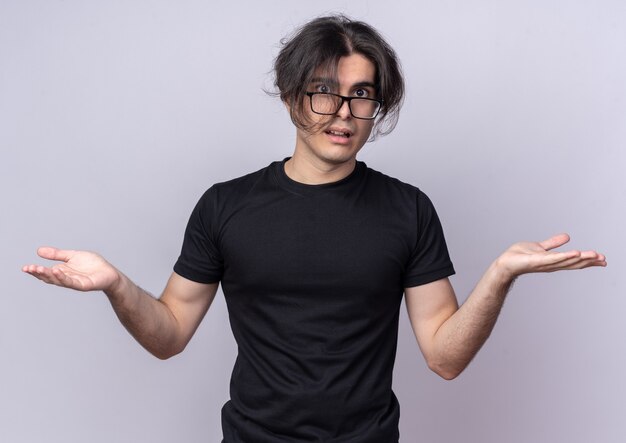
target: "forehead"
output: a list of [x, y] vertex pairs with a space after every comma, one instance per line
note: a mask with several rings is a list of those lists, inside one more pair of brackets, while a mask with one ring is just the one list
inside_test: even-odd
[[[336, 78], [340, 85], [351, 85], [359, 83], [375, 83], [376, 68], [373, 62], [361, 54], [355, 53], [348, 56], [341, 57], [337, 63], [336, 72]], [[315, 72], [315, 78], [330, 78], [335, 77], [328, 74], [327, 69], [319, 67]]]

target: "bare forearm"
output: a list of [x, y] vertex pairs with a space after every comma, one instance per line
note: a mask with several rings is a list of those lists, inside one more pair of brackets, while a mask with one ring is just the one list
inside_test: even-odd
[[130, 279], [120, 272], [120, 281], [110, 290], [104, 291], [108, 298], [117, 316], [123, 325], [129, 332], [144, 348], [157, 357], [163, 359], [168, 358], [176, 354], [181, 350], [177, 321], [169, 308], [130, 280]]
[[407, 289], [407, 307], [416, 336], [431, 369], [446, 379], [457, 377], [474, 357], [491, 333], [512, 283], [517, 276], [533, 273], [580, 269], [591, 267], [603, 267], [607, 265], [605, 256], [595, 251], [552, 251], [570, 241], [568, 234], [559, 234], [541, 242], [520, 242], [513, 245], [497, 258], [484, 274], [464, 304], [459, 308], [448, 280], [442, 280], [425, 285]]
[[87, 292], [94, 291], [103, 291], [108, 297], [118, 318], [135, 339], [152, 354], [162, 359], [170, 357], [182, 351], [191, 338], [215, 296], [219, 283], [204, 284], [191, 281], [173, 272], [160, 299], [156, 299], [135, 284], [100, 255], [89, 251], [67, 250], [50, 247], [40, 247], [37, 252], [40, 257], [59, 262], [50, 267], [32, 264], [23, 266], [23, 271], [46, 283], [70, 289]]
[[507, 276], [495, 261], [487, 270], [463, 305], [449, 318], [443, 323], [436, 333], [434, 339], [434, 350], [431, 362], [431, 367], [444, 378], [451, 379], [459, 375], [470, 362], [486, 341], [494, 327], [504, 302], [506, 295], [512, 284], [514, 278]]

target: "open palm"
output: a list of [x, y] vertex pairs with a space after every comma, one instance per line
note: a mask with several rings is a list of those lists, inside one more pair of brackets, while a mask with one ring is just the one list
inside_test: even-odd
[[40, 257], [61, 262], [49, 267], [34, 265], [25, 265], [22, 270], [47, 283], [82, 291], [108, 290], [115, 286], [120, 280], [119, 272], [101, 256], [95, 253], [86, 251], [62, 250], [50, 247], [41, 247], [37, 252]]
[[541, 242], [524, 242], [516, 243], [501, 255], [498, 259], [513, 277], [523, 274], [538, 272], [551, 272], [563, 270], [581, 269], [593, 266], [606, 266], [606, 260], [605, 256], [595, 251], [582, 251], [574, 250], [559, 252], [553, 250], [565, 244], [570, 240], [568, 234], [559, 234]]

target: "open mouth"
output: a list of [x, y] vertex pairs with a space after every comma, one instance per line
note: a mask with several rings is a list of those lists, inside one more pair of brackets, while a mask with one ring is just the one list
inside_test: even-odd
[[327, 129], [326, 134], [342, 137], [349, 138], [351, 137], [351, 133], [349, 132], [340, 131], [334, 130], [328, 130]]

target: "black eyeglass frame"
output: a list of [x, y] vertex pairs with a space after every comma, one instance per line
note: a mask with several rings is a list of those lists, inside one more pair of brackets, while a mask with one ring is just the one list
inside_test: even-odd
[[[322, 92], [307, 92], [305, 93], [309, 98], [310, 106], [312, 112], [321, 115], [335, 115], [341, 108], [347, 100], [349, 109], [351, 116], [357, 119], [368, 120], [374, 120], [379, 113], [385, 101], [381, 99], [374, 99], [366, 97], [351, 97], [343, 96], [338, 94]], [[318, 112], [313, 109], [313, 95], [319, 95], [340, 97], [341, 101], [335, 111], [331, 113], [324, 113]], [[370, 117], [361, 117], [355, 116], [352, 110], [351, 106], [351, 102], [353, 99], [373, 101], [378, 103], [379, 105], [374, 116]]]

